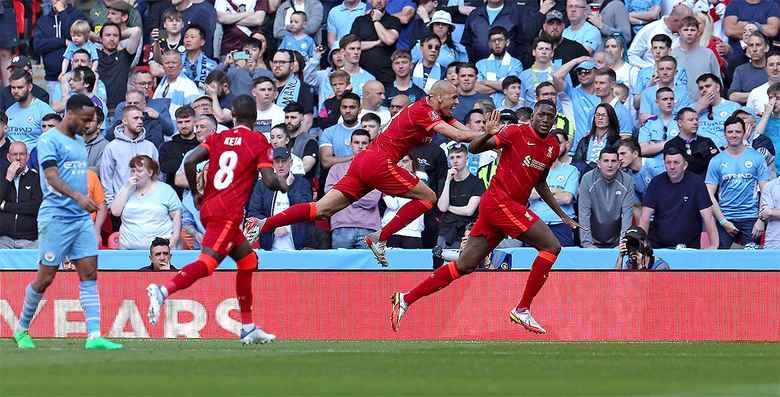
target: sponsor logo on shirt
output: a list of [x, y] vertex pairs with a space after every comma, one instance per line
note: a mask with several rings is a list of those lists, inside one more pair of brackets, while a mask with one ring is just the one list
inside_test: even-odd
[[532, 159], [530, 155], [526, 155], [523, 160], [522, 164], [526, 167], [533, 168], [538, 170], [543, 171], [547, 168], [545, 164], [541, 162], [534, 159]]
[[748, 169], [753, 167], [753, 162], [749, 160], [746, 160], [744, 164], [745, 168], [749, 168]]

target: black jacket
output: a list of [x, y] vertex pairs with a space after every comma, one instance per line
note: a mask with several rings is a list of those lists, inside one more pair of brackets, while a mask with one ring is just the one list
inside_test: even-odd
[[[261, 219], [267, 218], [273, 215], [275, 201], [278, 193], [269, 189], [259, 180], [255, 185], [246, 208], [246, 216]], [[310, 202], [313, 198], [311, 184], [301, 176], [299, 175], [294, 178], [293, 182], [289, 187], [287, 194], [290, 206], [297, 204]], [[313, 231], [313, 222], [300, 222], [291, 225], [291, 232], [294, 246], [296, 250], [304, 249], [310, 242], [310, 238]], [[268, 232], [260, 235], [260, 247], [265, 250], [271, 250], [273, 246], [274, 236], [273, 232]]]
[[0, 212], [0, 235], [10, 237], [14, 239], [37, 240], [38, 236], [37, 223], [37, 216], [42, 200], [42, 194], [38, 172], [32, 168], [20, 176], [19, 185], [19, 191], [17, 191], [14, 181], [8, 181], [5, 177], [8, 166], [4, 166], [0, 170], [0, 202], [4, 203], [3, 208]]
[[[194, 148], [199, 145], [199, 141], [195, 138], [188, 140], [182, 138], [180, 134], [175, 134], [171, 141], [163, 143], [160, 148], [159, 155], [160, 171], [165, 176], [164, 181], [171, 186], [175, 186], [174, 181], [175, 175], [182, 163], [185, 154]], [[181, 191], [177, 189], [177, 193], [181, 196]]]

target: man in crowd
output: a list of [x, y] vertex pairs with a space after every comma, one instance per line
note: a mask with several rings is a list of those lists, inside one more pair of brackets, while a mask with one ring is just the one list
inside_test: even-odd
[[655, 36], [659, 34], [664, 34], [672, 39], [672, 43], [669, 47], [676, 47], [679, 40], [678, 33], [680, 29], [682, 19], [693, 14], [692, 10], [684, 4], [678, 4], [672, 10], [670, 14], [646, 25], [636, 34], [627, 52], [629, 64], [642, 68], [653, 66], [654, 62], [654, 57], [652, 49], [652, 41]]
[[719, 249], [730, 249], [733, 242], [754, 247], [765, 227], [763, 220], [759, 219], [759, 199], [756, 191], [764, 191], [769, 178], [766, 163], [762, 155], [744, 143], [745, 127], [744, 123], [739, 117], [729, 116], [724, 123], [727, 146], [724, 151], [714, 157], [709, 163], [705, 180], [712, 203], [712, 211], [718, 222]]
[[384, 84], [389, 84], [393, 79], [393, 74], [390, 59], [402, 27], [400, 20], [396, 17], [386, 12], [387, 0], [371, 0], [372, 9], [365, 15], [359, 16], [354, 21], [350, 33], [357, 35], [361, 42], [362, 53], [360, 59], [360, 65]]
[[658, 115], [650, 118], [640, 127], [638, 139], [642, 155], [645, 157], [645, 164], [651, 167], [653, 175], [657, 175], [664, 171], [664, 160], [662, 152], [667, 141], [678, 134], [678, 124], [675, 120], [675, 92], [670, 87], [660, 87], [655, 94], [655, 103], [659, 111]]
[[721, 148], [726, 145], [726, 140], [724, 136], [724, 121], [740, 108], [740, 104], [727, 100], [721, 96], [722, 88], [722, 84], [720, 78], [712, 74], [703, 74], [696, 79], [699, 98], [694, 107], [699, 113], [699, 122], [698, 135], [709, 138], [716, 144], [716, 147]]
[[279, 50], [273, 55], [272, 66], [272, 72], [276, 82], [277, 95], [275, 102], [281, 109], [288, 104], [294, 102], [301, 104], [304, 110], [304, 119], [303, 123], [305, 131], [310, 129], [313, 124], [313, 115], [314, 103], [311, 87], [300, 79], [298, 74], [293, 72], [294, 54], [292, 50]]
[[681, 19], [680, 37], [679, 46], [672, 50], [672, 54], [676, 59], [680, 67], [687, 71], [688, 79], [688, 93], [690, 98], [695, 98], [698, 92], [696, 83], [699, 77], [706, 74], [711, 74], [722, 80], [721, 77], [719, 64], [712, 51], [709, 48], [700, 46], [700, 40], [701, 34], [699, 27], [698, 20], [692, 16], [688, 16]]
[[631, 177], [620, 170], [620, 163], [616, 148], [612, 147], [606, 147], [600, 152], [597, 168], [586, 173], [582, 178], [579, 188], [578, 197], [580, 229], [580, 237], [582, 246], [586, 248], [612, 248], [617, 246], [620, 238], [632, 223], [632, 208], [636, 201], [634, 193], [633, 181]]
[[437, 35], [430, 33], [420, 40], [421, 58], [414, 66], [412, 74], [412, 81], [415, 86], [419, 87], [427, 93], [434, 83], [446, 77], [446, 69], [437, 62], [440, 52], [442, 44]]
[[221, 47], [221, 54], [228, 54], [233, 51], [241, 50], [248, 41], [252, 33], [259, 30], [265, 21], [270, 10], [267, 3], [248, 0], [217, 0], [214, 4], [217, 16], [217, 20], [222, 26], [223, 33]]
[[11, 93], [14, 99], [15, 103], [8, 108], [5, 113], [8, 119], [7, 130], [7, 136], [13, 141], [20, 141], [25, 143], [27, 150], [32, 151], [36, 146], [39, 138], [42, 133], [41, 126], [41, 121], [44, 116], [55, 112], [50, 106], [32, 95], [32, 85], [33, 79], [31, 74], [21, 69], [17, 69], [10, 75], [10, 81]]
[[98, 52], [98, 74], [106, 89], [106, 105], [109, 110], [115, 109], [116, 105], [125, 97], [131, 64], [138, 48], [142, 33], [139, 28], [127, 29], [128, 39], [123, 45], [119, 45], [123, 37], [123, 33], [118, 25], [109, 23], [102, 26], [100, 30], [100, 39], [102, 47]]
[[534, 40], [532, 53], [534, 61], [530, 67], [522, 72], [519, 76], [522, 83], [523, 97], [524, 106], [529, 107], [533, 107], [535, 103], [535, 90], [537, 85], [542, 82], [552, 82], [555, 70], [551, 60], [554, 53], [554, 44], [548, 39], [544, 37], [540, 37]]
[[768, 90], [771, 85], [780, 82], [780, 52], [772, 51], [767, 55], [766, 70], [768, 81], [765, 83], [751, 90], [748, 96], [746, 106], [748, 110], [755, 114], [762, 114], [766, 105], [769, 100]]
[[310, 185], [318, 170], [319, 154], [318, 137], [303, 129], [303, 122], [304, 112], [302, 106], [297, 103], [290, 103], [284, 109], [284, 123], [286, 132], [289, 137], [288, 147], [292, 155], [296, 156], [301, 159], [304, 174]]
[[479, 60], [476, 64], [478, 72], [478, 81], [492, 92], [498, 92], [502, 91], [502, 83], [503, 79], [510, 75], [518, 76], [523, 70], [523, 66], [520, 60], [512, 57], [507, 51], [508, 43], [508, 31], [504, 28], [500, 26], [491, 27], [488, 37], [491, 53], [487, 58]]
[[327, 45], [332, 48], [345, 36], [349, 33], [355, 20], [360, 16], [366, 14], [366, 4], [359, 0], [344, 0], [342, 3], [332, 8], [328, 14], [327, 19]]
[[385, 89], [382, 83], [376, 80], [371, 80], [365, 83], [363, 93], [361, 104], [362, 109], [358, 117], [361, 117], [369, 112], [378, 115], [381, 121], [381, 125], [386, 125], [390, 120], [390, 114], [388, 109], [383, 105], [385, 101]]
[[750, 61], [741, 65], [736, 67], [728, 92], [728, 99], [743, 105], [747, 103], [748, 96], [753, 89], [760, 86], [768, 81], [767, 66], [767, 55], [769, 51], [769, 44], [765, 36], [758, 32], [754, 32], [748, 38], [746, 42], [745, 54]]
[[[546, 14], [540, 35], [551, 41], [554, 45], [553, 63], [559, 66], [572, 60], [585, 56], [590, 56], [590, 52], [581, 44], [562, 36], [565, 26], [562, 12], [554, 9]], [[570, 77], [575, 85], [578, 83], [576, 73], [571, 72]]]
[[485, 190], [484, 184], [474, 175], [470, 173], [468, 166], [468, 149], [466, 144], [457, 143], [449, 149], [449, 158], [450, 166], [443, 184], [438, 194], [437, 208], [442, 213], [437, 242], [437, 246], [444, 249], [455, 248], [459, 247], [467, 226], [475, 220], [481, 197]]
[[[589, 115], [594, 112], [595, 107], [599, 104], [601, 99], [595, 95], [594, 83], [596, 66], [593, 61], [586, 57], [582, 57], [568, 62], [555, 72], [553, 78], [553, 83], [557, 91], [565, 95], [571, 103], [573, 116], [570, 121], [575, 124], [566, 131], [575, 130], [574, 134], [569, 133], [571, 143], [570, 150], [574, 150], [580, 139], [586, 135], [590, 130], [591, 124], [591, 119]], [[572, 68], [576, 72], [580, 84], [576, 86], [567, 83], [566, 78]]]
[[70, 27], [77, 20], [85, 20], [86, 16], [66, 0], [54, 0], [52, 4], [52, 13], [40, 16], [36, 22], [33, 34], [34, 51], [36, 55], [41, 57], [43, 63], [45, 74], [44, 78], [47, 84], [47, 90], [50, 94], [59, 84], [58, 78], [61, 71], [63, 56], [67, 45], [67, 41], [71, 40], [70, 33]]
[[[635, 139], [631, 138], [625, 138], [620, 140], [617, 146], [617, 150], [620, 162], [621, 170], [633, 178], [634, 186], [634, 191], [636, 198], [636, 205], [640, 204], [647, 188], [647, 186], [655, 175], [649, 164], [643, 163], [641, 155], [641, 150], [639, 145]], [[637, 213], [637, 219], [639, 214]]]
[[691, 100], [686, 86], [679, 86], [675, 84], [675, 77], [677, 74], [677, 62], [675, 58], [671, 56], [666, 56], [656, 61], [654, 83], [643, 90], [640, 96], [636, 98], [639, 103], [639, 122], [641, 126], [654, 115], [657, 120], [661, 115], [661, 110], [656, 103], [656, 92], [664, 86], [673, 90], [674, 104], [674, 109], [680, 109], [691, 105]]
[[745, 62], [743, 42], [746, 36], [753, 32], [759, 32], [768, 37], [775, 37], [780, 30], [780, 10], [776, 2], [764, 0], [735, 1], [727, 5], [722, 25], [724, 34], [728, 37], [728, 44], [732, 48], [727, 60], [729, 65], [730, 73], [736, 67]]
[[[425, 91], [420, 87], [413, 83], [412, 74], [411, 56], [408, 50], [396, 50], [391, 57], [392, 67], [395, 77], [392, 83], [386, 86], [386, 93], [388, 98], [392, 99], [400, 95], [404, 95], [412, 102], [425, 96]], [[429, 72], [435, 72], [435, 69], [431, 68]], [[416, 64], [413, 69], [417, 70], [418, 66]], [[423, 68], [423, 78], [425, 75]]]
[[178, 108], [175, 115], [178, 134], [174, 135], [171, 140], [162, 144], [159, 150], [159, 162], [161, 174], [161, 180], [175, 187], [174, 181], [176, 172], [181, 165], [185, 154], [200, 144], [196, 136], [194, 129], [194, 120], [196, 116], [195, 110], [191, 107], [186, 105]]
[[157, 237], [150, 243], [149, 254], [150, 264], [137, 270], [140, 271], [174, 271], [178, 270], [171, 264], [172, 255], [170, 246], [170, 242], [168, 239]]
[[346, 143], [351, 142], [352, 132], [359, 128], [358, 115], [360, 113], [361, 105], [360, 97], [353, 93], [346, 93], [342, 98], [340, 102], [340, 111], [342, 122], [323, 131], [320, 137], [319, 146], [321, 166], [323, 170], [328, 170], [333, 166], [340, 163], [345, 163], [352, 160], [354, 153], [351, 145]]
[[9, 164], [7, 167], [0, 167], [0, 224], [0, 249], [6, 249], [37, 248], [38, 231], [37, 226], [37, 214], [42, 201], [42, 191], [40, 185], [40, 178], [37, 170], [27, 167], [28, 153], [26, 146], [23, 142], [15, 142], [11, 144], [6, 158]]
[[202, 92], [192, 80], [182, 73], [182, 57], [178, 52], [171, 50], [167, 50], [162, 56], [164, 75], [160, 81], [154, 93], [153, 99], [166, 99], [170, 100], [169, 111], [169, 115], [174, 115], [177, 109], [184, 105], [190, 104], [193, 100], [202, 95]]
[[682, 152], [673, 146], [663, 151], [665, 172], [655, 177], [648, 186], [642, 202], [642, 213], [638, 223], [641, 228], [648, 231], [649, 240], [653, 248], [674, 248], [681, 244], [689, 248], [700, 248], [700, 237], [703, 228], [707, 232], [711, 246], [706, 248], [717, 248], [719, 244], [718, 234], [712, 211], [712, 203], [702, 177], [686, 171], [688, 164]]
[[210, 72], [217, 67], [217, 62], [206, 56], [203, 50], [205, 44], [205, 31], [198, 25], [192, 24], [184, 32], [184, 44], [186, 52], [182, 56], [182, 73], [191, 80], [203, 91], [206, 79]]
[[[622, 135], [632, 135], [633, 131], [633, 119], [629, 110], [614, 94], [614, 87], [616, 83], [616, 76], [614, 70], [607, 68], [603, 68], [595, 71], [594, 84], [594, 94], [600, 98], [600, 102], [610, 104], [614, 109], [619, 121], [619, 133]], [[595, 106], [590, 114], [585, 129], [591, 125], [595, 111]]]
[[602, 39], [600, 31], [586, 20], [590, 13], [590, 9], [586, 0], [567, 0], [566, 5], [566, 15], [569, 21], [570, 25], [564, 29], [562, 36], [567, 39], [579, 43], [588, 51], [588, 55], [592, 55], [596, 51], [600, 50], [602, 43]]
[[464, 120], [467, 113], [474, 108], [474, 104], [481, 100], [490, 99], [489, 95], [481, 93], [477, 91], [477, 69], [475, 65], [470, 63], [464, 63], [458, 67], [457, 71], [458, 77], [458, 103], [453, 112], [453, 117], [460, 121]]
[[698, 113], [691, 108], [687, 107], [677, 112], [676, 116], [678, 127], [678, 135], [665, 142], [664, 151], [671, 147], [677, 148], [684, 156], [688, 166], [687, 170], [700, 176], [703, 178], [707, 171], [708, 166], [712, 158], [719, 153], [719, 149], [711, 139], [698, 135], [699, 123]]
[[[489, 33], [492, 27], [500, 26], [509, 32], [513, 32], [516, 25], [516, 6], [511, 2], [506, 3], [504, 0], [488, 0], [482, 5], [473, 10], [468, 16], [465, 23], [465, 28], [461, 39], [461, 43], [467, 50], [469, 59], [473, 61], [479, 60], [488, 57], [491, 52], [489, 46]], [[535, 35], [539, 31], [540, 23], [537, 23]]]
[[201, 26], [205, 33], [205, 40], [206, 44], [204, 48], [207, 57], [214, 58], [214, 34], [216, 30], [216, 25], [218, 20], [217, 15], [217, 11], [212, 3], [197, 2], [192, 0], [171, 0], [171, 5], [182, 14], [184, 24], [185, 28], [193, 24]]
[[95, 116], [86, 126], [83, 136], [87, 152], [87, 164], [90, 170], [92, 170], [99, 178], [99, 168], [104, 150], [108, 142], [101, 130], [104, 120], [104, 115], [102, 114], [102, 110], [96, 108]]
[[[26, 56], [20, 55], [21, 56], [16, 56], [11, 59], [11, 63], [8, 69], [11, 74], [16, 70], [21, 69], [29, 73], [32, 73], [32, 66], [30, 60]], [[0, 91], [0, 111], [4, 112], [15, 102], [9, 86], [7, 86]], [[34, 83], [33, 83], [31, 92], [33, 96], [39, 99], [45, 103], [49, 103], [50, 99], [49, 93], [43, 88]], [[56, 87], [60, 87], [58, 81]]]
[[[135, 89], [130, 89], [125, 96], [126, 100], [117, 106], [117, 114], [124, 114], [124, 108], [128, 106], [132, 106], [143, 110], [143, 124], [146, 134], [146, 139], [154, 144], [156, 148], [160, 148], [164, 141], [173, 135], [174, 131], [172, 123], [157, 110], [148, 105], [146, 97], [142, 91]], [[122, 123], [122, 119], [118, 118], [109, 128], [105, 135], [110, 139], [113, 139], [116, 127]], [[153, 99], [150, 101], [157, 101], [162, 107], [162, 112], [167, 114], [169, 109], [165, 104], [167, 100], [157, 99]]]
[[270, 78], [262, 76], [254, 80], [252, 93], [257, 105], [257, 120], [255, 126], [255, 130], [264, 134], [268, 137], [273, 126], [284, 122], [284, 112], [281, 107], [274, 102], [276, 95], [276, 87], [274, 82]]
[[[671, 56], [673, 40], [668, 35], [664, 34], [657, 34], [651, 38], [651, 45], [650, 50], [653, 58], [653, 64], [646, 67], [642, 67], [637, 74], [636, 83], [631, 87], [631, 91], [635, 94], [640, 94], [647, 88], [653, 85], [657, 84], [656, 65], [663, 57]], [[684, 68], [678, 63], [676, 69], [676, 73], [674, 77], [674, 85], [675, 89], [688, 89], [688, 75]]]

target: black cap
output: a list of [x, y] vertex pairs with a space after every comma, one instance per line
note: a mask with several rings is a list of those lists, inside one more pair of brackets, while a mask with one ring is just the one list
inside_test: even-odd
[[8, 65], [8, 69], [17, 68], [30, 68], [32, 67], [31, 62], [29, 58], [23, 55], [19, 55], [13, 57], [9, 66]]
[[636, 226], [630, 226], [626, 231], [624, 235], [625, 238], [634, 238], [640, 240], [646, 240], [647, 238], [646, 232], [640, 227]]
[[274, 148], [272, 152], [272, 157], [274, 160], [281, 159], [287, 159], [291, 158], [291, 156], [290, 152], [287, 148], [283, 147], [277, 147], [279, 148]]
[[500, 111], [500, 121], [507, 122], [514, 124], [518, 123], [518, 119], [516, 114], [514, 110], [508, 109], [504, 109]]

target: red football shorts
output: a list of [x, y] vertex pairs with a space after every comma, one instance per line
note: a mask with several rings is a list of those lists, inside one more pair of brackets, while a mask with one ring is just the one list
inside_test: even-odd
[[484, 194], [479, 207], [479, 214], [475, 223], [470, 232], [469, 236], [481, 236], [487, 239], [491, 247], [495, 247], [507, 236], [516, 238], [530, 229], [533, 224], [540, 220], [536, 214], [525, 206], [512, 201], [500, 202]]
[[385, 194], [395, 196], [403, 195], [413, 189], [420, 179], [381, 154], [374, 151], [365, 151], [355, 156], [345, 176], [335, 184], [333, 188], [339, 191], [352, 200], [356, 201], [369, 192], [375, 189]]
[[239, 221], [215, 217], [201, 218], [201, 220], [206, 230], [201, 245], [202, 247], [206, 247], [223, 256], [227, 256], [233, 248], [246, 241], [245, 237], [241, 228], [241, 222]]

